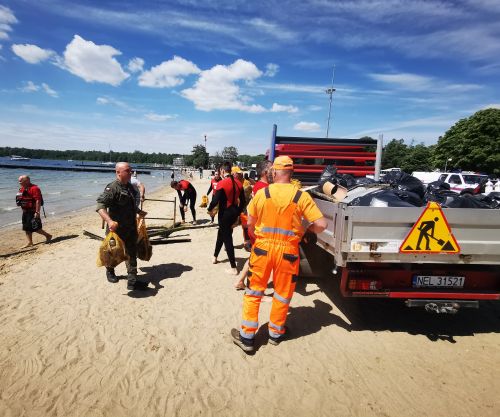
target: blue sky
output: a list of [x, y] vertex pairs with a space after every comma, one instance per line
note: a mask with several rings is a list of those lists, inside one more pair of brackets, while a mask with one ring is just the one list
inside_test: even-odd
[[207, 135], [207, 147], [210, 154], [227, 146], [236, 146], [240, 153], [257, 154], [267, 150], [273, 123], [278, 125], [278, 135], [325, 137], [329, 100], [325, 90], [331, 83], [333, 64], [336, 68], [330, 136], [355, 138], [383, 134], [385, 143], [394, 137], [432, 145], [453, 123], [483, 108], [500, 106], [500, 0], [417, 1], [389, 0], [215, 1], [127, 1], [0, 0], [0, 146], [19, 146], [31, 148], [101, 150], [187, 153]]

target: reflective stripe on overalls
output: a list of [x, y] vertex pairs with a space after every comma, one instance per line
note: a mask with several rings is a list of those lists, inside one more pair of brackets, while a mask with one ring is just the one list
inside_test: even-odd
[[259, 225], [260, 231], [264, 236], [258, 238], [254, 246], [250, 257], [249, 280], [249, 287], [245, 293], [243, 304], [243, 315], [240, 333], [242, 337], [253, 339], [258, 327], [258, 317], [260, 304], [271, 273], [273, 274], [274, 293], [268, 328], [270, 337], [278, 338], [285, 333], [285, 323], [290, 302], [295, 288], [299, 267], [299, 251], [298, 247], [300, 238], [293, 231], [292, 224], [297, 205], [302, 193], [297, 190], [291, 204], [282, 212], [278, 212], [271, 198], [269, 188], [264, 189], [266, 199]]

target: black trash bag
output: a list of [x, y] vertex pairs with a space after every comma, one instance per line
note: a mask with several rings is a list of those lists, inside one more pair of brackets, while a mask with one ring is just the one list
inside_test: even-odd
[[337, 191], [337, 186], [338, 182], [337, 177], [337, 170], [334, 166], [330, 165], [328, 165], [322, 173], [318, 182], [319, 187], [318, 187], [321, 192], [329, 194], [328, 193], [328, 192], [324, 190], [324, 186], [327, 182], [333, 185], [332, 194]]
[[[473, 196], [473, 198], [487, 205], [491, 209], [495, 209], [500, 208], [500, 199], [497, 200], [490, 195], [489, 195], [478, 194]], [[500, 193], [496, 193], [499, 194], [500, 194]]]
[[415, 207], [414, 205], [400, 198], [401, 197], [395, 193], [398, 191], [389, 189], [387, 190], [379, 190], [369, 193], [357, 198], [353, 199], [349, 205], [354, 206], [360, 206], [383, 207]]
[[324, 170], [319, 179], [318, 183], [321, 187], [326, 181], [329, 181], [335, 184], [336, 184], [337, 168], [332, 165], [328, 165]]
[[495, 191], [488, 193], [487, 197], [491, 198], [493, 200], [498, 201], [496, 202], [500, 203], [500, 192], [496, 191]]
[[347, 174], [340, 174], [337, 172], [337, 168], [332, 165], [328, 165], [322, 173], [318, 182], [320, 188], [321, 190], [326, 182], [329, 182], [335, 185], [338, 184], [348, 189], [350, 189], [356, 186], [355, 178], [351, 175]]
[[459, 194], [450, 190], [443, 189], [439, 190], [432, 190], [427, 192], [424, 197], [424, 203], [429, 202], [435, 202], [439, 204], [443, 207], [449, 207], [448, 204], [454, 204], [453, 201], [461, 196]]
[[374, 179], [365, 177], [359, 177], [355, 178], [355, 183], [358, 185], [364, 185], [378, 183]]
[[425, 188], [423, 184], [419, 179], [401, 171], [391, 171], [385, 175], [383, 179], [383, 183], [389, 184], [393, 187], [401, 191], [409, 191], [418, 194], [422, 199], [425, 194]]
[[424, 202], [422, 198], [417, 194], [413, 192], [409, 191], [407, 191], [393, 190], [395, 195], [403, 201], [404, 201], [416, 207], [420, 207], [424, 205]]
[[456, 192], [450, 190], [450, 184], [438, 180], [430, 183], [427, 186], [427, 190], [423, 198], [424, 202], [436, 202], [442, 205], [446, 205], [446, 203], [457, 197], [459, 194]]
[[427, 187], [427, 192], [430, 192], [442, 190], [450, 190], [450, 184], [440, 180], [436, 181], [434, 181], [428, 184]]
[[337, 176], [339, 184], [348, 189], [351, 189], [357, 186], [356, 182], [355, 177], [349, 174], [338, 174]]
[[489, 205], [472, 195], [468, 194], [463, 195], [458, 197], [447, 203], [446, 207], [451, 208], [476, 208], [489, 209], [490, 207]]

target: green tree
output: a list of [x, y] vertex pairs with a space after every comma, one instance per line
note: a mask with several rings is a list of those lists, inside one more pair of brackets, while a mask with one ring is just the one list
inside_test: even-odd
[[432, 169], [432, 152], [431, 148], [426, 147], [423, 143], [415, 146], [409, 147], [407, 153], [406, 157], [402, 161], [400, 167], [405, 172], [410, 174], [414, 171], [428, 171]]
[[481, 110], [470, 117], [460, 120], [446, 132], [444, 136], [440, 137], [434, 151], [434, 164], [442, 169], [445, 165], [447, 160], [452, 159], [448, 164], [448, 168], [460, 168], [464, 170], [480, 171], [497, 174], [500, 173], [500, 109], [491, 109]]
[[225, 161], [226, 160], [231, 161], [232, 163], [236, 162], [238, 157], [238, 153], [237, 149], [233, 146], [228, 146], [230, 147], [224, 147], [221, 153], [221, 155]]
[[192, 166], [197, 167], [201, 167], [206, 168], [208, 167], [209, 159], [209, 155], [206, 150], [205, 146], [201, 145], [196, 145], [193, 147], [192, 154]]
[[217, 151], [214, 155], [210, 158], [212, 163], [215, 168], [217, 168], [221, 165], [224, 160], [221, 153]]
[[400, 168], [408, 154], [408, 146], [405, 144], [403, 139], [392, 139], [384, 148], [382, 154], [382, 169], [385, 169], [398, 167]]

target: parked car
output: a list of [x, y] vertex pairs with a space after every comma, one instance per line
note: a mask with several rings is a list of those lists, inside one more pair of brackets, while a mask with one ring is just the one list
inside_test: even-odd
[[481, 188], [487, 180], [489, 176], [480, 174], [470, 173], [444, 173], [439, 176], [438, 180], [445, 182], [450, 184], [450, 189], [457, 192], [463, 192], [468, 189], [470, 192], [475, 194], [481, 192]]

